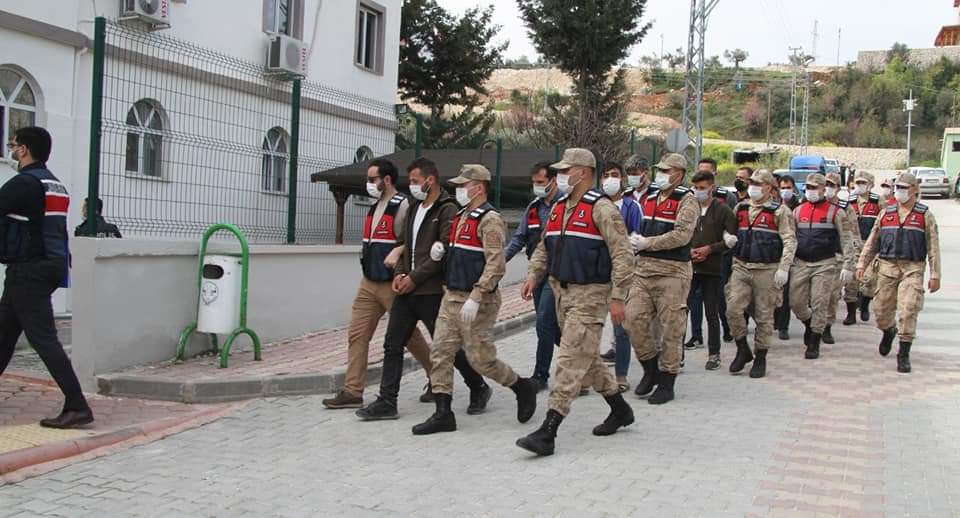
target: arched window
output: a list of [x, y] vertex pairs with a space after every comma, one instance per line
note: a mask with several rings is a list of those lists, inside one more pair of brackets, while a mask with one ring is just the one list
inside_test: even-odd
[[286, 132], [281, 127], [274, 127], [269, 130], [263, 140], [262, 147], [263, 151], [262, 162], [262, 182], [263, 190], [269, 192], [286, 192], [288, 145], [288, 138]]
[[369, 147], [365, 146], [360, 146], [355, 153], [354, 163], [358, 163], [366, 161], [371, 160], [375, 157], [373, 151]]
[[161, 177], [162, 151], [164, 123], [161, 110], [159, 104], [154, 101], [145, 99], [136, 102], [129, 111], [126, 119], [127, 131], [125, 158], [125, 168], [126, 172], [152, 177]]
[[[11, 139], [15, 130], [24, 127], [36, 125], [37, 103], [35, 92], [24, 76], [14, 70], [7, 68], [0, 68], [0, 143], [5, 143]], [[4, 153], [9, 157], [10, 150], [4, 146]]]

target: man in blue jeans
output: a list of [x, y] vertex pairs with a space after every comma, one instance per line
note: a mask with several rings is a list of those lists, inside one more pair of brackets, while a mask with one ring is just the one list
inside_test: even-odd
[[[550, 167], [551, 162], [545, 161], [535, 164], [531, 171], [531, 176], [535, 198], [528, 206], [515, 233], [506, 247], [505, 258], [508, 263], [519, 252], [525, 249], [529, 260], [540, 240], [552, 206], [559, 196], [555, 178], [558, 172]], [[536, 287], [533, 294], [533, 300], [537, 317], [536, 328], [538, 339], [535, 368], [531, 379], [537, 386], [538, 391], [546, 390], [553, 356], [553, 349], [560, 344], [560, 329], [556, 314], [554, 293], [545, 278]]]

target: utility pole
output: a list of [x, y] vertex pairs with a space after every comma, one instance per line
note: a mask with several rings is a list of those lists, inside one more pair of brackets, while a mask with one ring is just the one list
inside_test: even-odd
[[661, 45], [660, 46], [660, 52], [659, 59], [660, 61], [659, 66], [663, 67], [664, 51], [664, 35], [665, 34], [661, 33], [660, 38]]
[[836, 65], [839, 69], [841, 61], [841, 45], [842, 27], [838, 27], [837, 51], [837, 56]]
[[790, 125], [788, 141], [788, 145], [798, 145], [797, 127], [798, 89], [798, 74], [803, 58], [802, 47], [789, 47], [793, 57], [793, 73], [791, 81], [790, 120]]
[[682, 121], [683, 128], [691, 140], [693, 150], [688, 147], [686, 153], [688, 160], [695, 164], [699, 161], [702, 155], [703, 129], [704, 70], [705, 62], [705, 39], [708, 19], [710, 14], [720, 0], [691, 0], [685, 79], [685, 96]]
[[768, 82], [768, 89], [767, 96], [768, 100], [767, 107], [766, 137], [766, 147], [770, 149], [771, 143], [771, 118], [772, 96], [772, 84]]
[[906, 147], [907, 157], [906, 164], [908, 169], [910, 167], [911, 159], [911, 152], [912, 122], [912, 112], [915, 107], [915, 102], [911, 89], [909, 92], [909, 98], [903, 101], [904, 110], [907, 114], [907, 149]]
[[817, 57], [817, 48], [819, 36], [819, 24], [818, 20], [814, 20], [814, 26], [812, 34], [812, 46], [811, 55], [815, 61]]
[[805, 69], [804, 74], [802, 119], [801, 123], [800, 140], [801, 153], [806, 153], [808, 144], [809, 128], [809, 122], [810, 90], [810, 74]]

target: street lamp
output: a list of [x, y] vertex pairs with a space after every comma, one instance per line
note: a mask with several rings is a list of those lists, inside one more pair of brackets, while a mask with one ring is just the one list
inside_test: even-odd
[[494, 197], [494, 205], [499, 209], [501, 205], [501, 180], [502, 158], [502, 139], [499, 138], [495, 139], [488, 139], [482, 143], [479, 150], [480, 154], [479, 160], [482, 165], [483, 161], [483, 150], [490, 144], [494, 144], [496, 148], [496, 154], [494, 186], [495, 190]]
[[423, 115], [412, 110], [409, 105], [405, 104], [395, 104], [395, 114], [398, 119], [412, 114], [416, 121], [415, 134], [415, 158], [420, 158], [422, 154], [423, 134]]

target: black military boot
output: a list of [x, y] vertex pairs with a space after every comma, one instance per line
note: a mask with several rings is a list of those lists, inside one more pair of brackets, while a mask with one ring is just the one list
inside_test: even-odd
[[815, 359], [819, 358], [819, 352], [821, 339], [822, 335], [818, 333], [811, 332], [811, 338], [810, 343], [807, 347], [805, 354], [805, 359]]
[[860, 317], [861, 321], [866, 322], [870, 321], [870, 314], [869, 307], [873, 297], [860, 296], [859, 300], [860, 312]]
[[729, 372], [734, 373], [738, 373], [742, 371], [746, 364], [752, 362], [754, 357], [747, 342], [746, 337], [736, 339], [737, 350], [735, 358], [729, 367]]
[[454, 414], [451, 409], [452, 395], [443, 393], [434, 395], [436, 407], [435, 413], [422, 423], [415, 425], [412, 429], [413, 435], [427, 435], [442, 432], [449, 432], [456, 431], [456, 422]]
[[882, 356], [887, 356], [890, 352], [892, 348], [892, 344], [897, 335], [898, 331], [896, 327], [892, 327], [883, 331], [883, 336], [878, 348], [879, 352]]
[[492, 390], [485, 382], [482, 386], [470, 389], [470, 402], [466, 411], [467, 415], [476, 415], [484, 413], [486, 409], [486, 406], [492, 395]]
[[821, 337], [823, 343], [826, 344], [831, 344], [829, 345], [835, 344], [835, 340], [832, 334], [831, 330], [832, 326], [827, 325], [824, 330]]
[[530, 434], [517, 440], [516, 445], [539, 456], [548, 456], [553, 454], [555, 449], [555, 440], [559, 426], [565, 417], [558, 412], [551, 409], [547, 413], [544, 421], [538, 429]]
[[536, 395], [538, 391], [537, 386], [530, 378], [520, 378], [510, 387], [516, 395], [517, 403], [517, 418], [520, 423], [526, 423], [534, 414], [536, 410]]
[[847, 317], [842, 321], [843, 325], [848, 326], [856, 324], [857, 320], [857, 316], [856, 315], [858, 306], [858, 302], [846, 302], [847, 310]]
[[912, 344], [912, 342], [900, 341], [898, 354], [897, 357], [897, 371], [900, 373], [911, 373], [911, 365], [909, 355]]
[[658, 380], [659, 369], [658, 366], [658, 356], [641, 362], [644, 372], [643, 376], [635, 389], [635, 394], [638, 396], [645, 396], [651, 393], [656, 385]]
[[665, 372], [660, 372], [656, 390], [654, 392], [647, 400], [648, 404], [658, 405], [667, 403], [675, 398], [674, 387], [677, 374]]
[[812, 338], [811, 319], [809, 319], [802, 322], [805, 328], [803, 337], [804, 341], [804, 345], [809, 347]]
[[634, 414], [631, 407], [624, 399], [620, 393], [610, 396], [603, 396], [610, 407], [611, 411], [607, 417], [601, 424], [594, 427], [592, 433], [597, 436], [608, 436], [614, 434], [619, 428], [628, 426], [634, 422]]
[[766, 370], [766, 363], [767, 349], [756, 349], [755, 358], [749, 373], [749, 378], [761, 378], [765, 376]]

